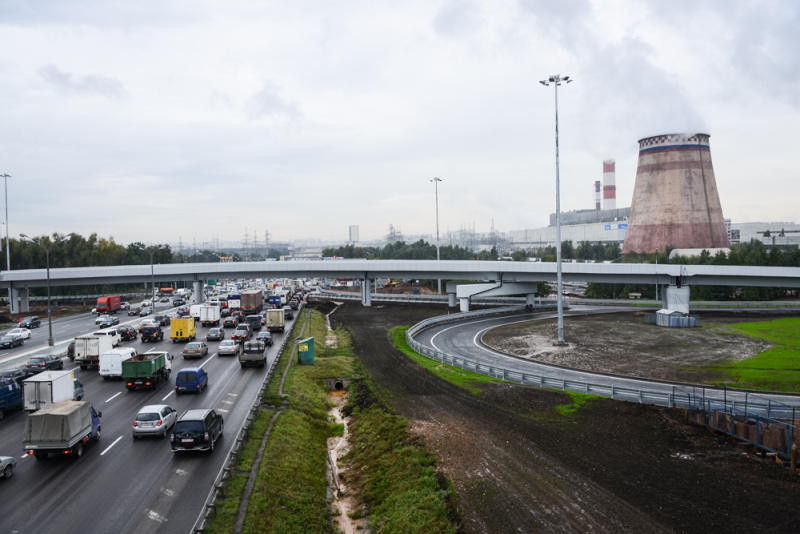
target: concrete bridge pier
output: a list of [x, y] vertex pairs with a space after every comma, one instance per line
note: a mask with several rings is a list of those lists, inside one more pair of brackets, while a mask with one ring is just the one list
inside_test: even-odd
[[13, 288], [12, 286], [10, 293], [10, 313], [15, 314], [26, 313], [30, 311], [29, 296], [29, 288]]
[[447, 293], [448, 297], [448, 307], [452, 308], [457, 306], [457, 300], [456, 293], [454, 292], [449, 292]]
[[362, 301], [362, 305], [366, 307], [371, 307], [371, 286], [370, 279], [366, 275], [362, 280], [362, 289], [361, 293]]
[[532, 292], [534, 293], [530, 293], [526, 294], [526, 306], [530, 306], [531, 307], [535, 305], [535, 302], [536, 292]]
[[205, 301], [204, 286], [204, 280], [193, 280], [193, 286], [194, 302], [199, 305]]
[[689, 285], [683, 284], [677, 282], [664, 287], [662, 293], [662, 303], [663, 309], [667, 309], [671, 312], [679, 312], [688, 316], [689, 312], [690, 294], [690, 289]]

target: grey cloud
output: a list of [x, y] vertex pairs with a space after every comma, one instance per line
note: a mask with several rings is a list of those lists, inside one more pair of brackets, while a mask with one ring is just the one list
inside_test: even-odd
[[472, 30], [477, 24], [475, 13], [475, 7], [473, 3], [469, 1], [459, 0], [451, 0], [438, 11], [434, 19], [433, 24], [436, 31], [443, 35], [451, 36], [460, 34]]
[[278, 93], [278, 89], [270, 82], [265, 82], [263, 88], [249, 99], [246, 105], [246, 112], [251, 119], [256, 119], [264, 117], [281, 118], [292, 120], [299, 118], [301, 114], [299, 108], [296, 103], [286, 100]]
[[81, 76], [73, 76], [71, 73], [60, 70], [55, 65], [49, 64], [39, 69], [38, 73], [40, 77], [52, 86], [62, 91], [71, 92], [87, 95], [90, 94], [96, 94], [110, 98], [121, 98], [127, 94], [121, 82], [113, 78], [100, 75], [92, 74]]

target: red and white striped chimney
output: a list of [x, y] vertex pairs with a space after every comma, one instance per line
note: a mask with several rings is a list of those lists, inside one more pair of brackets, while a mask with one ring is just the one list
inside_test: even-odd
[[603, 209], [616, 209], [616, 197], [615, 174], [615, 160], [612, 159], [603, 161]]
[[601, 209], [601, 182], [598, 180], [594, 182], [594, 189], [595, 207], [596, 211]]

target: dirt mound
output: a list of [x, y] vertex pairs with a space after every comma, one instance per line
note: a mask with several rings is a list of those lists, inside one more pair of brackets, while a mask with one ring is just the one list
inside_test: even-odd
[[505, 384], [488, 384], [481, 395], [471, 395], [422, 369], [394, 348], [387, 333], [391, 326], [413, 324], [424, 318], [445, 313], [445, 308], [413, 305], [388, 305], [365, 308], [349, 302], [332, 316], [332, 322], [344, 325], [352, 332], [355, 350], [373, 380], [387, 391], [396, 410], [410, 420], [411, 428], [438, 457], [440, 470], [452, 481], [458, 493], [463, 512], [465, 532], [539, 532], [543, 531], [650, 532], [682, 531], [693, 532], [800, 531], [800, 512], [796, 505], [800, 492], [800, 478], [701, 428], [688, 425], [669, 410], [602, 399], [589, 404], [572, 417], [559, 416], [551, 407], [571, 402], [564, 393]]

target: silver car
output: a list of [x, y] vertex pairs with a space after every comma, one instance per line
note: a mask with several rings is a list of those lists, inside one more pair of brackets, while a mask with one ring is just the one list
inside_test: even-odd
[[8, 479], [12, 477], [14, 468], [16, 465], [16, 458], [9, 456], [0, 456], [0, 478]]
[[134, 440], [142, 436], [153, 435], [165, 437], [176, 421], [177, 417], [177, 413], [174, 409], [167, 405], [149, 405], [140, 409], [133, 422], [132, 433]]
[[217, 352], [219, 356], [238, 356], [241, 351], [241, 345], [233, 340], [224, 340], [220, 342]]

